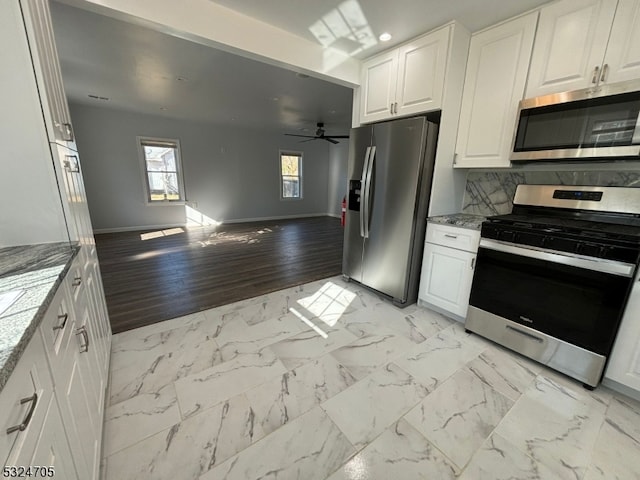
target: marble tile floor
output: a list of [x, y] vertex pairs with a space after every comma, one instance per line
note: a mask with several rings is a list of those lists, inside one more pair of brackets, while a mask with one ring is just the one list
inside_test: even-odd
[[106, 480], [322, 479], [343, 480], [399, 479], [565, 479], [569, 480], [640, 479], [640, 404], [601, 386], [589, 393], [581, 384], [474, 335], [466, 334], [462, 325], [416, 305], [401, 311], [362, 288], [335, 277], [115, 335], [113, 339], [109, 403], [106, 409], [101, 477]]

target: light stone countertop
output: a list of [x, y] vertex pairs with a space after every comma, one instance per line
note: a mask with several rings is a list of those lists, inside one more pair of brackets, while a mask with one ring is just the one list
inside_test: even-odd
[[476, 230], [480, 230], [482, 223], [488, 217], [480, 215], [459, 213], [457, 214], [443, 215], [430, 217], [426, 220], [431, 223], [448, 225]]
[[61, 282], [80, 248], [64, 242], [43, 244], [0, 248], [0, 391], [2, 390], [25, 349], [41, 322]]

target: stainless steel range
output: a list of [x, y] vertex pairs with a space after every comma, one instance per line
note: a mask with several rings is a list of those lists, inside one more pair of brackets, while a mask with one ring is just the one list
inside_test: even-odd
[[594, 388], [600, 381], [614, 341], [640, 259], [640, 188], [531, 185], [518, 185], [511, 214], [491, 217], [483, 224], [465, 328], [521, 353], [583, 382], [586, 387]]

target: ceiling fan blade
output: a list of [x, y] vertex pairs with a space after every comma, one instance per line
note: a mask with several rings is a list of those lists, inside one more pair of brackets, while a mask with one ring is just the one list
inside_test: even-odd
[[320, 137], [323, 139], [333, 144], [337, 144], [339, 143], [338, 141], [333, 139], [334, 138], [326, 137]]
[[311, 137], [306, 140], [303, 140], [298, 143], [304, 143], [315, 140], [319, 139], [321, 137]]
[[328, 135], [325, 137], [332, 138], [349, 138], [349, 135]]
[[285, 133], [284, 135], [287, 136], [301, 137], [305, 138], [309, 138], [313, 139], [318, 137], [306, 135], [290, 134]]

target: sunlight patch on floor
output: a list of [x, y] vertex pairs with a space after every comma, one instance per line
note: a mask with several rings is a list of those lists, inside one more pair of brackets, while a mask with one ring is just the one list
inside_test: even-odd
[[301, 313], [291, 306], [288, 310], [310, 327], [323, 338], [328, 338], [328, 334]]
[[297, 301], [298, 304], [318, 318], [330, 327], [335, 326], [350, 304], [356, 296], [356, 294], [330, 281], [327, 282], [311, 296], [303, 298]]
[[186, 232], [182, 227], [177, 227], [175, 228], [161, 230], [139, 234], [142, 241], [148, 240], [161, 237], [174, 235]]
[[268, 228], [264, 228], [254, 232], [242, 233], [216, 232], [210, 235], [207, 240], [198, 242], [202, 247], [231, 243], [253, 244], [261, 242], [260, 236], [274, 232]]

